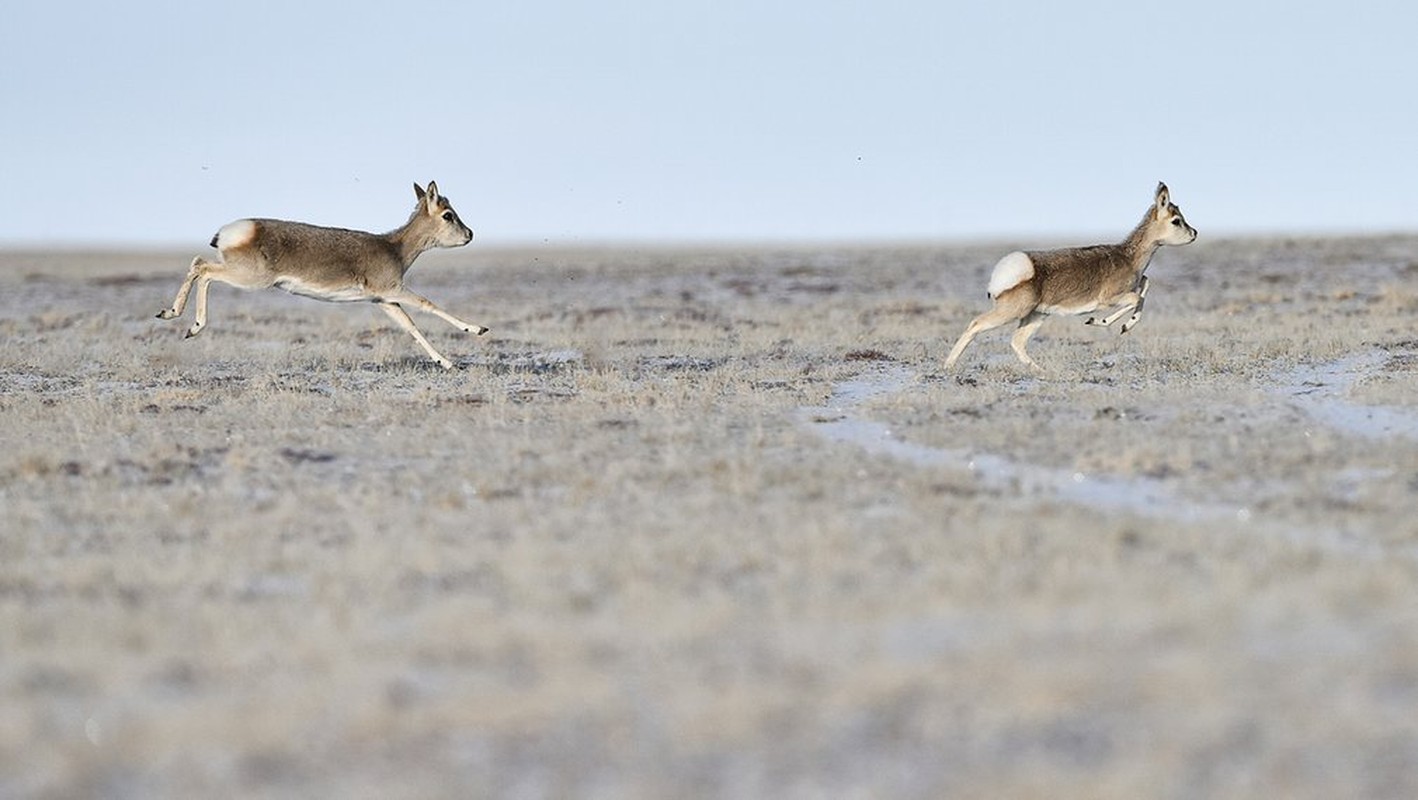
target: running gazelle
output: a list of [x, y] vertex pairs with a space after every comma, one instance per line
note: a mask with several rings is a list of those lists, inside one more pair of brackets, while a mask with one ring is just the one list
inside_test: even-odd
[[190, 338], [201, 332], [207, 325], [207, 296], [212, 280], [247, 289], [279, 288], [295, 294], [333, 302], [374, 302], [417, 341], [429, 357], [448, 370], [454, 365], [431, 345], [404, 309], [408, 306], [436, 315], [461, 330], [481, 335], [489, 329], [460, 320], [404, 286], [404, 276], [420, 253], [436, 247], [460, 247], [472, 241], [473, 233], [461, 220], [447, 198], [440, 195], [435, 181], [425, 188], [414, 183], [417, 206], [403, 227], [381, 234], [264, 218], [241, 219], [221, 227], [210, 243], [222, 254], [219, 263], [195, 257], [172, 305], [156, 314], [159, 319], [179, 318], [195, 285], [197, 291], [195, 321], [185, 335]]
[[995, 305], [970, 323], [947, 357], [944, 368], [950, 371], [976, 334], [1017, 321], [1018, 326], [1011, 339], [1012, 349], [1025, 364], [1038, 370], [1038, 364], [1026, 353], [1026, 343], [1049, 314], [1079, 315], [1117, 307], [1111, 315], [1088, 317], [1086, 324], [1108, 326], [1130, 311], [1131, 315], [1120, 328], [1125, 334], [1139, 321], [1148, 287], [1145, 272], [1155, 251], [1163, 245], [1185, 245], [1195, 240], [1198, 232], [1186, 222], [1179, 208], [1171, 202], [1167, 185], [1159, 183], [1151, 206], [1135, 229], [1120, 243], [1042, 251], [1012, 252], [1003, 257], [994, 267], [986, 292]]

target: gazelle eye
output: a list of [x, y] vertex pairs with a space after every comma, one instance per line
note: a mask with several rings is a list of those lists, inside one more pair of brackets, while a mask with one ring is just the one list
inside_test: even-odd
[[442, 214], [442, 218], [444, 221], [451, 222], [454, 220], [454, 215], [452, 211], [446, 211]]
[[1178, 226], [1182, 225], [1182, 221], [1180, 217], [1172, 219], [1172, 224]]

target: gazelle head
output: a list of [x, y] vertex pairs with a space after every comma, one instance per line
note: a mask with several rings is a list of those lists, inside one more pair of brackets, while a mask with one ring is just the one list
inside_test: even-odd
[[473, 238], [474, 234], [461, 220], [448, 199], [439, 194], [436, 182], [430, 181], [426, 189], [414, 182], [414, 190], [419, 203], [410, 222], [424, 229], [426, 240], [438, 247], [458, 247], [468, 244]]
[[1197, 239], [1197, 231], [1186, 222], [1179, 207], [1171, 203], [1169, 191], [1165, 183], [1159, 182], [1156, 192], [1153, 207], [1149, 213], [1147, 224], [1148, 238], [1162, 245], [1185, 245]]

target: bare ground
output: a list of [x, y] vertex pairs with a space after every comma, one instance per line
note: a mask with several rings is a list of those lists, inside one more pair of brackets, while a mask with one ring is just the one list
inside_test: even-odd
[[470, 338], [427, 316], [415, 320], [459, 368], [445, 374], [373, 309], [213, 287], [211, 328], [184, 342], [185, 322], [152, 320], [181, 282], [183, 254], [0, 253], [0, 796], [536, 797], [1416, 797], [1418, 786], [1418, 238], [1208, 241], [1158, 254], [1143, 322], [1125, 337], [1066, 318], [1047, 321], [1030, 351], [1049, 371], [1038, 377], [1016, 364], [1001, 332], [980, 336], [951, 376], [939, 362], [983, 299], [989, 265], [1010, 246], [713, 250], [457, 251], [416, 266], [412, 286], [493, 333]]

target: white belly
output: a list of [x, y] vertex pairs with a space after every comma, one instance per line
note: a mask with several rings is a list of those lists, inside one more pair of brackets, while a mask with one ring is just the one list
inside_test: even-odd
[[331, 302], [349, 302], [368, 301], [372, 299], [364, 287], [355, 285], [333, 286], [316, 285], [293, 277], [282, 277], [275, 281], [274, 286], [294, 294]]
[[1040, 313], [1051, 315], [1078, 315], [1095, 312], [1100, 306], [1095, 300], [1085, 303], [1077, 304], [1066, 304], [1050, 305], [1040, 304], [1035, 310]]

